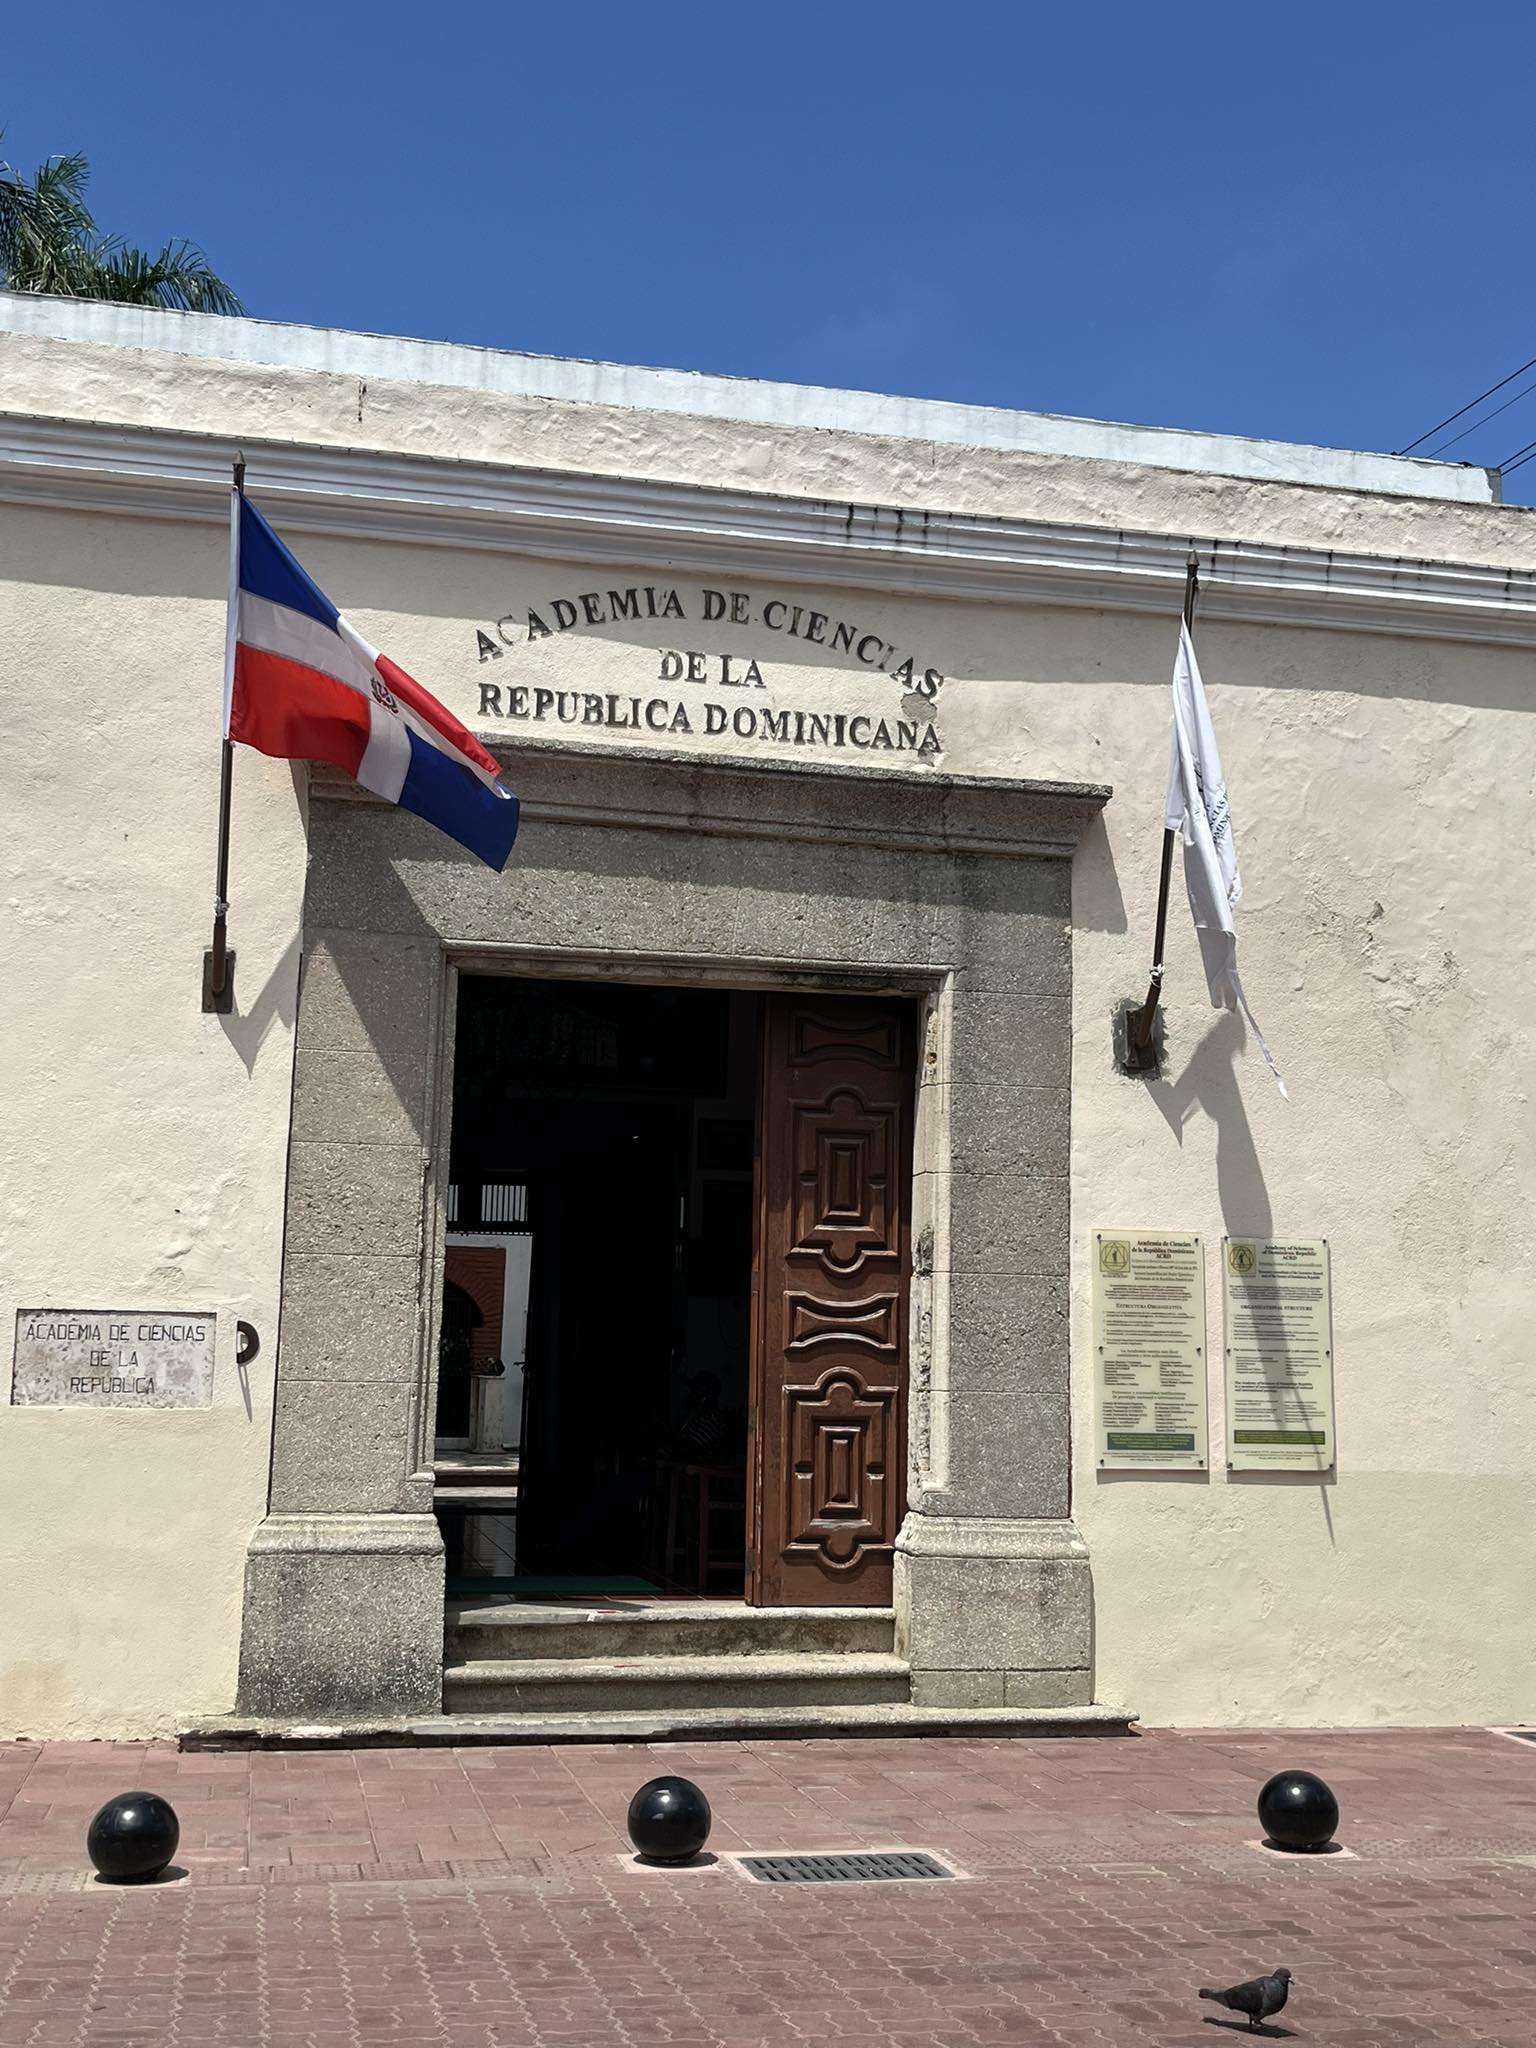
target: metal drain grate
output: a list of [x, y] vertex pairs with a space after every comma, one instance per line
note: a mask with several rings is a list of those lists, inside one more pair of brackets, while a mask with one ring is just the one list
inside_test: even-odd
[[955, 1874], [926, 1852], [889, 1852], [860, 1854], [741, 1856], [740, 1863], [750, 1876], [764, 1883], [848, 1882], [954, 1878]]

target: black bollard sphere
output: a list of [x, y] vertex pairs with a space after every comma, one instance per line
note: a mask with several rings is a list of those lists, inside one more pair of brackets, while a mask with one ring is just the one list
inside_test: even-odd
[[703, 1791], [689, 1779], [664, 1775], [646, 1783], [634, 1796], [628, 1809], [627, 1824], [631, 1840], [643, 1861], [678, 1865], [694, 1858], [706, 1843], [712, 1823], [711, 1807]]
[[1312, 1773], [1298, 1770], [1279, 1773], [1266, 1782], [1258, 1798], [1258, 1816], [1267, 1838], [1278, 1847], [1293, 1851], [1316, 1851], [1326, 1848], [1332, 1840], [1340, 1819], [1338, 1801], [1326, 1783]]
[[179, 1821], [169, 1802], [152, 1792], [136, 1791], [115, 1797], [102, 1807], [91, 1822], [86, 1842], [88, 1856], [97, 1872], [109, 1882], [126, 1884], [147, 1882], [159, 1876], [170, 1865], [179, 1844]]

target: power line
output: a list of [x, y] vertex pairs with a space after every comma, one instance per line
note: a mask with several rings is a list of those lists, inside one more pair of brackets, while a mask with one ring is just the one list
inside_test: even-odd
[[1532, 441], [1516, 451], [1503, 462], [1496, 466], [1501, 477], [1506, 477], [1536, 457], [1536, 441]]
[[1434, 457], [1453, 447], [1506, 411], [1536, 389], [1536, 380], [1523, 387], [1509, 400], [1474, 422], [1457, 435], [1437, 444], [1435, 448], [1426, 451], [1427, 456]]
[[1426, 441], [1479, 405], [1488, 397], [1493, 395], [1519, 376], [1536, 367], [1536, 356], [1419, 436], [1404, 447], [1394, 452], [1399, 455], [1406, 455]]

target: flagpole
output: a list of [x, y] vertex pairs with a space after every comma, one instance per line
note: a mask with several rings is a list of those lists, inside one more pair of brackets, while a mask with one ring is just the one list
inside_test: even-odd
[[[202, 1007], [205, 1012], [228, 1013], [233, 1009], [233, 972], [236, 956], [227, 948], [228, 877], [232, 787], [233, 745], [228, 733], [235, 625], [234, 603], [238, 574], [238, 505], [231, 503], [230, 600], [226, 637], [226, 659], [215, 894], [211, 946], [205, 954]], [[243, 456], [233, 460], [232, 480], [235, 499], [242, 498], [246, 465]]]
[[[1158, 1005], [1164, 969], [1164, 951], [1173, 857], [1177, 830], [1164, 828], [1152, 966], [1147, 997], [1134, 1033], [1134, 1041], [1140, 1064], [1145, 1066]], [[1195, 606], [1199, 583], [1197, 554], [1192, 548], [1187, 561], [1182, 617], [1185, 629], [1192, 634]]]

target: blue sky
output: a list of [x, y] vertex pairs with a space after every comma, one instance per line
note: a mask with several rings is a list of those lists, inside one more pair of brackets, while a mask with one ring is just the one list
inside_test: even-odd
[[[394, 0], [274, 0], [257, 10], [181, 0], [78, 0], [71, 8], [16, 10], [0, 75], [0, 154], [24, 164], [71, 147], [89, 154], [100, 223], [140, 241], [193, 237], [259, 317], [1375, 449], [1397, 448], [1536, 352], [1532, 209], [1536, 130], [1523, 100], [1536, 54], [1536, 8], [1306, 0], [1283, 7], [990, 4], [990, 0], [802, 0], [401, 6]], [[1491, 463], [1536, 437], [1536, 391], [1449, 453]], [[1535, 462], [1510, 482], [1510, 497], [1536, 497]]]

